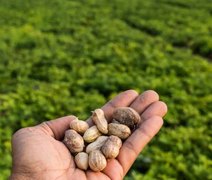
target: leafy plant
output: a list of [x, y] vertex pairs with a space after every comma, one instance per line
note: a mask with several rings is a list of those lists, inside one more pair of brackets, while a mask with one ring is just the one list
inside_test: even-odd
[[166, 117], [163, 129], [150, 144], [140, 155], [127, 175], [126, 179], [212, 179], [211, 172], [211, 154], [212, 148], [211, 143], [212, 93], [211, 37], [212, 7], [209, 0], [198, 1], [194, 0], [185, 1], [181, 0], [170, 1], [162, 0], [157, 1], [152, 0], [146, 1], [137, 0], [127, 1], [116, 0], [112, 1], [100, 0], [84, 1], [46, 0], [28, 1], [24, 3], [20, 0], [0, 1], [0, 129], [0, 167], [1, 171], [0, 179], [5, 179], [10, 175], [11, 161], [11, 138], [13, 133], [21, 127], [32, 126], [41, 122], [69, 114], [73, 114], [85, 120], [92, 110], [101, 106], [119, 92], [128, 89], [135, 89], [140, 92], [149, 89], [155, 89], [160, 95], [161, 99], [168, 104], [169, 112]]

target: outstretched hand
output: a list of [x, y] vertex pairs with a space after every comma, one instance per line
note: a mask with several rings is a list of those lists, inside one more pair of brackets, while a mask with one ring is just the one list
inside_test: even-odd
[[[119, 156], [115, 159], [107, 160], [107, 167], [101, 172], [94, 172], [90, 170], [84, 171], [77, 168], [69, 151], [61, 141], [64, 137], [64, 133], [69, 127], [70, 122], [74, 119], [74, 116], [68, 116], [57, 119], [56, 120], [48, 121], [36, 126], [21, 129], [14, 134], [12, 142], [12, 155], [13, 159], [12, 172], [10, 179], [20, 180], [31, 179], [73, 179], [71, 180], [80, 179], [80, 180], [87, 179], [97, 180], [108, 179], [113, 179], [117, 180], [122, 179], [126, 174], [141, 151], [160, 129], [163, 123], [162, 117], [167, 113], [167, 105], [163, 102], [159, 101], [159, 97], [157, 93], [151, 90], [146, 91], [140, 95], [134, 90], [129, 90], [119, 94], [113, 99], [104, 105], [102, 108], [108, 121], [112, 120], [112, 116], [113, 110], [117, 107], [130, 107], [136, 110], [144, 121], [123, 144], [120, 150]], [[91, 120], [87, 122], [91, 125]]]

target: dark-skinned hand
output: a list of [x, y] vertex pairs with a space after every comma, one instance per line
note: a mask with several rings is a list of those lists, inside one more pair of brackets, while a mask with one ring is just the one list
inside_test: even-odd
[[[110, 121], [112, 116], [113, 110], [117, 107], [130, 107], [136, 110], [144, 121], [140, 125], [123, 144], [120, 150], [119, 156], [115, 159], [107, 160], [107, 167], [101, 172], [94, 172], [90, 170], [85, 171], [81, 170], [76, 167], [72, 156], [62, 141], [65, 132], [69, 127], [70, 122], [74, 119], [74, 116], [68, 116], [45, 122], [33, 127], [29, 127], [21, 129], [14, 134], [12, 141], [12, 155], [13, 159], [12, 172], [10, 179], [15, 180], [26, 180], [30, 179], [49, 180], [59, 179], [64, 180], [68, 179], [75, 180], [84, 180], [88, 179], [95, 180], [110, 180], [108, 179], [118, 180], [123, 179], [126, 174], [141, 151], [156, 134], [160, 129], [163, 123], [162, 117], [167, 113], [167, 107], [164, 102], [160, 101], [157, 93], [151, 90], [146, 91], [140, 95], [135, 90], [128, 90], [121, 93], [103, 106], [102, 108], [105, 113], [106, 118]], [[88, 120], [89, 124], [92, 123]]]

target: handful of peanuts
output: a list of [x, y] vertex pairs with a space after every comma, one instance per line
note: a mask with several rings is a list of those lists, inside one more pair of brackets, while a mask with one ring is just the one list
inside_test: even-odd
[[74, 119], [70, 124], [70, 129], [65, 132], [65, 136], [63, 141], [73, 156], [75, 156], [74, 160], [77, 167], [83, 170], [87, 170], [89, 168], [94, 171], [102, 171], [106, 167], [107, 163], [107, 159], [116, 158], [122, 145], [122, 141], [126, 140], [131, 134], [131, 133], [141, 121], [140, 115], [133, 109], [129, 107], [119, 107], [114, 110], [113, 114], [113, 118], [112, 122], [108, 124], [108, 122], [105, 117], [103, 110], [99, 109], [93, 110], [91, 118], [94, 124], [93, 126], [89, 127], [88, 123], [82, 120]]

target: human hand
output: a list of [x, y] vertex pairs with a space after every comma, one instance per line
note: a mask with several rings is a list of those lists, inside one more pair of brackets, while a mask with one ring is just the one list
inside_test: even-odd
[[[119, 94], [113, 99], [104, 105], [102, 108], [106, 117], [110, 122], [114, 108], [118, 107], [127, 106], [134, 108], [141, 116], [144, 121], [123, 144], [120, 150], [119, 156], [115, 159], [107, 160], [107, 167], [101, 172], [94, 172], [90, 170], [84, 171], [79, 169], [75, 166], [73, 158], [67, 148], [61, 141], [63, 139], [65, 130], [69, 129], [69, 124], [74, 118], [74, 116], [67, 116], [54, 120], [45, 122], [33, 127], [29, 127], [21, 129], [14, 134], [12, 141], [12, 155], [13, 159], [12, 172], [10, 179], [20, 180], [31, 179], [78, 179], [82, 180], [87, 179], [97, 180], [110, 179], [114, 179], [118, 180], [123, 178], [126, 174], [139, 154], [146, 145], [160, 129], [163, 123], [162, 117], [167, 113], [167, 105], [163, 102], [159, 101], [159, 97], [156, 92], [149, 90], [140, 95], [134, 90], [129, 90]], [[91, 125], [91, 120], [87, 122]]]

